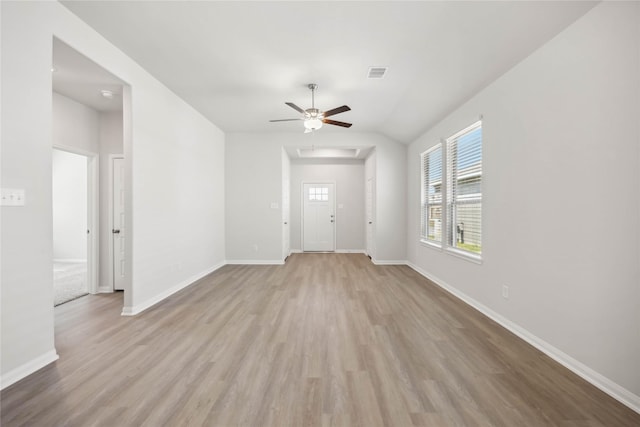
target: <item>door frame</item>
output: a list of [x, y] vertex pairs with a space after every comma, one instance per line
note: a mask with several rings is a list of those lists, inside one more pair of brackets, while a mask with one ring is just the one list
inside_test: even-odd
[[87, 291], [92, 294], [98, 293], [99, 253], [98, 249], [99, 241], [99, 157], [98, 153], [59, 144], [53, 144], [52, 148], [61, 151], [83, 156], [87, 158], [87, 254]]
[[300, 191], [301, 197], [301, 208], [300, 212], [301, 216], [300, 221], [300, 247], [302, 252], [305, 252], [304, 247], [304, 217], [305, 195], [304, 186], [308, 184], [315, 184], [319, 185], [328, 184], [333, 184], [333, 208], [334, 216], [333, 239], [333, 250], [324, 252], [335, 252], [337, 245], [337, 213], [336, 209], [337, 195], [337, 185], [335, 181], [319, 181], [313, 180], [311, 181], [301, 181]]
[[[291, 220], [290, 216], [290, 206], [291, 202], [290, 191], [290, 179], [283, 179], [282, 185], [283, 189], [281, 208], [282, 208], [282, 254], [283, 262], [289, 256], [291, 252], [290, 237], [290, 224]], [[287, 202], [285, 205], [285, 199]]]
[[107, 276], [108, 280], [108, 286], [105, 286], [104, 292], [115, 292], [114, 281], [114, 256], [113, 237], [112, 233], [113, 227], [113, 210], [114, 206], [113, 199], [114, 195], [113, 180], [114, 174], [113, 159], [124, 159], [124, 154], [108, 154], [108, 226], [107, 230], [109, 238], [108, 241], [108, 255], [107, 259], [108, 265], [108, 272]]
[[[365, 251], [370, 259], [375, 259], [375, 228], [376, 224], [375, 217], [375, 177], [370, 177], [365, 179]], [[370, 190], [370, 199], [368, 199], [367, 194]], [[369, 185], [372, 187], [369, 189]]]

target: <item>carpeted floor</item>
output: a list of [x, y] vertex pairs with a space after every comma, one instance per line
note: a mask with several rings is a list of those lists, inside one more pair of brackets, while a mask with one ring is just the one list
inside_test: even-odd
[[87, 283], [87, 266], [86, 262], [55, 261], [53, 271], [54, 279], [54, 306], [56, 306], [75, 299], [88, 294]]

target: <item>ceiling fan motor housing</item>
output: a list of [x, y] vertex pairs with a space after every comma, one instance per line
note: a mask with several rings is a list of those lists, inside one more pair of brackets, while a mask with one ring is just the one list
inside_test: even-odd
[[318, 118], [316, 119], [321, 119], [324, 117], [322, 112], [319, 109], [315, 108], [310, 108], [305, 110], [305, 119], [313, 119]]

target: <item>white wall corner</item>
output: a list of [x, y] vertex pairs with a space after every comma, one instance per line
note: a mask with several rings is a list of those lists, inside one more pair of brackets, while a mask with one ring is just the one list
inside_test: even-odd
[[140, 304], [133, 306], [124, 306], [121, 313], [122, 316], [134, 316], [142, 312], [172, 295], [177, 292], [193, 284], [197, 281], [225, 265], [224, 262], [216, 265], [183, 281], [161, 293], [147, 300]]
[[48, 365], [56, 361], [59, 357], [55, 349], [53, 349], [38, 357], [10, 371], [2, 376], [0, 380], [0, 389], [4, 389], [11, 385], [28, 376]]
[[539, 350], [596, 387], [636, 412], [640, 414], [640, 397], [575, 359], [506, 318], [453, 287], [437, 277], [427, 272], [410, 261], [405, 264], [438, 286], [486, 316]]

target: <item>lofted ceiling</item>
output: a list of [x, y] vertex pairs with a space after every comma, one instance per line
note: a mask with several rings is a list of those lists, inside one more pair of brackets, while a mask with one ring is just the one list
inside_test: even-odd
[[[307, 83], [317, 83], [316, 106], [324, 111], [347, 103], [353, 110], [331, 118], [354, 123], [350, 129], [325, 125], [319, 132], [377, 132], [404, 143], [410, 142], [592, 8], [596, 2], [568, 1], [461, 2], [453, 1], [356, 1], [300, 2], [242, 1], [61, 1], [64, 5], [226, 132], [303, 132], [301, 122], [270, 123], [269, 119], [296, 118], [297, 113], [283, 103], [290, 101], [305, 109], [312, 105]], [[383, 79], [368, 79], [367, 74], [370, 66], [385, 66], [389, 69]]]

